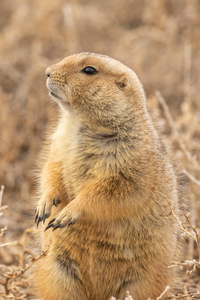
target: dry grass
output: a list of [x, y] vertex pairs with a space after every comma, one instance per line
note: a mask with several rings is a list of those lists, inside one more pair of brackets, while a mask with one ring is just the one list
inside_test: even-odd
[[181, 282], [176, 294], [170, 297], [174, 299], [189, 298], [200, 298], [200, 262], [199, 258], [200, 198], [200, 88], [199, 82], [200, 74], [200, 0], [123, 0], [98, 1], [80, 0], [50, 0], [46, 1], [34, 0], [8, 0], [0, 2], [0, 104], [1, 111], [0, 122], [0, 158], [0, 185], [4, 185], [5, 189], [0, 211], [0, 262], [0, 299], [34, 299], [31, 289], [30, 270], [35, 258], [39, 259], [44, 253], [38, 254], [33, 243], [34, 229], [26, 229], [33, 226], [34, 204], [34, 170], [36, 158], [41, 146], [47, 124], [56, 120], [57, 108], [54, 104], [49, 104], [45, 81], [44, 71], [47, 66], [75, 52], [88, 51], [107, 54], [120, 60], [136, 71], [144, 86], [148, 100], [148, 105], [164, 137], [171, 148], [172, 156], [182, 179], [179, 186], [183, 186], [181, 204], [185, 198], [188, 208], [183, 210], [185, 214], [181, 220], [177, 220], [182, 228], [185, 241], [183, 251], [183, 261], [173, 262], [171, 267], [181, 268]]

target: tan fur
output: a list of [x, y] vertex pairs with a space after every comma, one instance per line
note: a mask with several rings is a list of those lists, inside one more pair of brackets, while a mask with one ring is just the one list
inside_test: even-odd
[[[41, 179], [42, 196], [38, 204], [36, 215], [37, 223], [45, 217], [57, 218], [51, 223], [51, 227], [61, 226], [53, 232], [51, 228], [44, 232], [43, 224], [41, 239], [43, 245], [51, 244], [47, 256], [39, 261], [35, 276], [40, 296], [45, 300], [105, 300], [112, 296], [123, 299], [127, 289], [136, 300], [158, 297], [168, 284], [172, 289], [177, 278], [174, 272], [169, 266], [171, 261], [176, 259], [177, 252], [177, 224], [170, 211], [170, 204], [178, 214], [176, 179], [165, 150], [158, 137], [146, 108], [146, 101], [142, 86], [134, 72], [114, 59], [106, 56], [88, 53], [81, 53], [69, 57], [47, 69], [48, 78], [47, 85], [55, 99], [62, 108], [63, 112], [58, 126], [52, 137], [50, 150], [43, 168]], [[81, 72], [86, 66], [91, 66], [97, 70], [97, 74], [89, 75]], [[57, 207], [53, 207], [53, 199], [59, 199], [59, 195], [62, 201]]]

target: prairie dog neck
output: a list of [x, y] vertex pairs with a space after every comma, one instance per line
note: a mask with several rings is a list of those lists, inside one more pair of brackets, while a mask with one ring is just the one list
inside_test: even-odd
[[[115, 127], [106, 127], [99, 124], [96, 127], [85, 124], [76, 116], [72, 113], [68, 113], [64, 111], [57, 129], [53, 136], [53, 151], [58, 152], [57, 159], [65, 157], [74, 161], [73, 168], [76, 169], [78, 175], [79, 166], [85, 164], [87, 169], [87, 161], [90, 157], [89, 165], [90, 171], [97, 176], [118, 176], [119, 172], [130, 167], [134, 168], [134, 165], [142, 164], [145, 159], [149, 159], [149, 152], [155, 152], [154, 145], [149, 137], [155, 134], [151, 127], [151, 123], [147, 116], [141, 127], [141, 121], [135, 119], [135, 117], [130, 118]], [[61, 143], [63, 144], [62, 149], [58, 148]], [[151, 135], [146, 133], [152, 131]], [[144, 160], [140, 160], [142, 156]]]

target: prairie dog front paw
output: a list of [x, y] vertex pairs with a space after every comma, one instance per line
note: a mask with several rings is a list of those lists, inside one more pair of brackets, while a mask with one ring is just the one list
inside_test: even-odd
[[54, 229], [52, 230], [58, 229], [56, 228], [61, 228], [75, 224], [78, 221], [82, 214], [78, 211], [76, 210], [72, 210], [71, 207], [70, 203], [64, 208], [63, 209], [56, 218], [52, 219], [49, 223], [45, 230], [45, 231], [51, 227]]
[[51, 214], [51, 210], [53, 205], [57, 206], [60, 202], [61, 203], [60, 195], [58, 193], [52, 192], [45, 192], [42, 196], [40, 200], [36, 209], [35, 216], [35, 221], [37, 225], [37, 227], [42, 220], [44, 224], [45, 222], [45, 221]]

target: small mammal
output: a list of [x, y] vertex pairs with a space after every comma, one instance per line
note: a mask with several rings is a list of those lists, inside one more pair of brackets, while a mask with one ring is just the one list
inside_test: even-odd
[[51, 244], [47, 256], [38, 261], [38, 268], [35, 274], [40, 298], [46, 300], [106, 300], [112, 296], [123, 300], [128, 289], [135, 300], [143, 300], [149, 298], [154, 299], [162, 293], [168, 284], [172, 290], [177, 276], [173, 268], [167, 268], [178, 255], [178, 225], [171, 212], [170, 205], [178, 215], [178, 201], [176, 179], [171, 163], [153, 125], [146, 107], [145, 95], [141, 84], [135, 73], [123, 64], [107, 56], [90, 53], [80, 53], [68, 57], [47, 69], [47, 86], [50, 91], [50, 96], [62, 107], [62, 115], [56, 129], [51, 138], [50, 147], [41, 174], [41, 185], [42, 195], [36, 210], [36, 225], [49, 218], [50, 222], [42, 227], [42, 245]]

